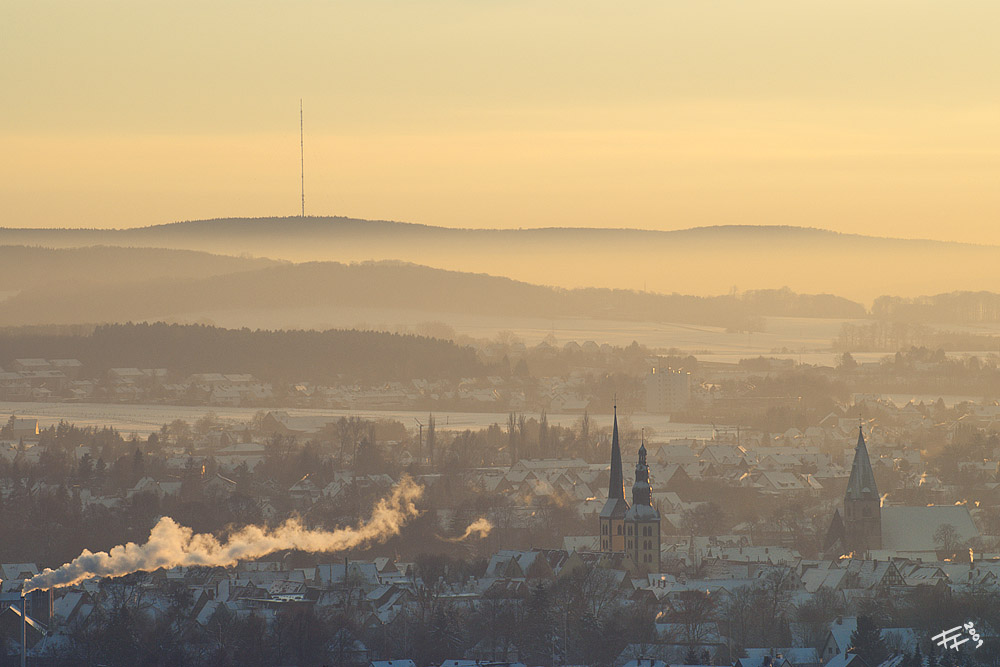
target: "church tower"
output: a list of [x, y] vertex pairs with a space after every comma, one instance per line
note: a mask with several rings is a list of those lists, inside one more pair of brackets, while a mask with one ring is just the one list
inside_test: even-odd
[[881, 519], [881, 502], [863, 433], [859, 426], [859, 435], [844, 501], [843, 529], [845, 549], [861, 555], [868, 550], [882, 549]]
[[647, 452], [643, 442], [640, 447], [635, 472], [635, 482], [632, 489], [633, 503], [626, 513], [624, 518], [626, 546], [625, 551], [632, 559], [642, 573], [660, 572], [660, 514], [652, 505], [652, 490], [649, 477], [649, 468], [647, 464]]
[[611, 455], [611, 466], [608, 499], [599, 515], [600, 533], [601, 552], [625, 552], [624, 518], [629, 506], [624, 496], [624, 483], [617, 417], [617, 410], [615, 405], [615, 411]]

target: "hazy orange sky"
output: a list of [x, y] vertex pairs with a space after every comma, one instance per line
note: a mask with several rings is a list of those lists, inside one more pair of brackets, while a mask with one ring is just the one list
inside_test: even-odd
[[948, 3], [927, 0], [810, 2], [788, 1], [519, 2], [498, 0], [231, 2], [8, 2], [0, 44], [3, 112], [0, 128], [0, 226], [128, 227], [199, 218], [298, 214], [299, 206], [298, 99], [305, 102], [307, 213], [474, 227], [602, 226], [668, 229], [717, 224], [791, 224], [879, 235], [1000, 243], [1000, 63], [995, 40], [1000, 4], [994, 0]]

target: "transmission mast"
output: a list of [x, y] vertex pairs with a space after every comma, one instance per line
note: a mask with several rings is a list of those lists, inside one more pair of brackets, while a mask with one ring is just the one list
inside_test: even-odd
[[301, 179], [301, 215], [304, 219], [305, 213], [304, 179], [304, 135], [302, 99], [300, 97], [300, 157]]

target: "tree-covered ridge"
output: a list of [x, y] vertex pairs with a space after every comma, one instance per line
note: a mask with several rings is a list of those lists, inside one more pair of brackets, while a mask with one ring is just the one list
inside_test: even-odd
[[192, 250], [175, 250], [166, 248], [97, 246], [77, 248], [51, 248], [15, 245], [0, 245], [0, 291], [16, 290], [43, 285], [56, 285], [62, 289], [78, 287], [82, 283], [118, 283], [140, 277], [144, 280], [156, 278], [201, 278], [235, 272], [255, 270], [278, 264], [274, 259], [237, 257]]
[[483, 274], [452, 271], [393, 261], [356, 263], [318, 262], [285, 265], [201, 278], [160, 278], [98, 285], [86, 283], [30, 288], [0, 304], [0, 318], [11, 324], [50, 324], [115, 322], [181, 317], [191, 313], [299, 307], [314, 308], [401, 308], [434, 312], [521, 317], [584, 317], [654, 322], [676, 322], [746, 329], [754, 319], [766, 316], [864, 318], [865, 306], [837, 296], [797, 294], [788, 289], [759, 290], [708, 297], [605, 288], [561, 289]]
[[948, 293], [910, 298], [891, 296], [881, 296], [874, 301], [872, 308], [872, 315], [880, 319], [912, 323], [979, 323], [1000, 321], [1000, 294], [987, 291], [956, 291]]
[[355, 330], [279, 331], [222, 328], [200, 325], [181, 325], [158, 323], [100, 325], [89, 335], [9, 335], [0, 339], [0, 367], [18, 358], [77, 358], [91, 373], [117, 367], [166, 368], [177, 373], [249, 373], [265, 381], [286, 381], [329, 382], [337, 378], [369, 382], [380, 382], [418, 378], [436, 379], [483, 375], [487, 370], [477, 359], [474, 350], [447, 341], [419, 336]]

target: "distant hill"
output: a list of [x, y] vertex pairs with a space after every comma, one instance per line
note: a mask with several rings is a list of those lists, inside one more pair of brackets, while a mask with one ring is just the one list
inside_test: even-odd
[[734, 286], [743, 289], [790, 287], [795, 292], [837, 294], [867, 302], [884, 293], [906, 297], [959, 290], [1000, 290], [1000, 275], [993, 268], [1000, 260], [1000, 247], [921, 240], [904, 240], [845, 234], [803, 227], [753, 226], [717, 226], [674, 231], [571, 228], [485, 230], [455, 229], [386, 221], [370, 221], [337, 217], [292, 217], [190, 221], [133, 229], [107, 230], [0, 228], [0, 244], [40, 245], [50, 247], [75, 247], [99, 244], [197, 250], [230, 255], [248, 254], [295, 261], [358, 261], [394, 259], [456, 271], [479, 272], [561, 287], [604, 287], [706, 295], [726, 293]]
[[19, 246], [0, 246], [0, 291], [14, 291], [28, 287], [50, 284], [109, 283], [160, 278], [202, 278], [229, 273], [254, 270], [282, 263], [268, 259], [256, 259], [210, 254], [206, 252], [155, 248], [90, 247], [62, 249]]
[[121, 282], [38, 285], [0, 303], [0, 321], [7, 325], [95, 323], [190, 318], [192, 313], [309, 307], [330, 309], [364, 307], [403, 309], [433, 313], [552, 318], [562, 317], [599, 318], [653, 322], [681, 322], [741, 328], [752, 318], [769, 315], [782, 316], [855, 318], [865, 316], [864, 306], [833, 295], [799, 295], [786, 290], [749, 292], [745, 294], [708, 297], [593, 288], [572, 290], [534, 285], [505, 278], [443, 270], [397, 262], [372, 262], [349, 265], [327, 261], [275, 266], [202, 278], [159, 278], [138, 281], [134, 276], [123, 276]]

